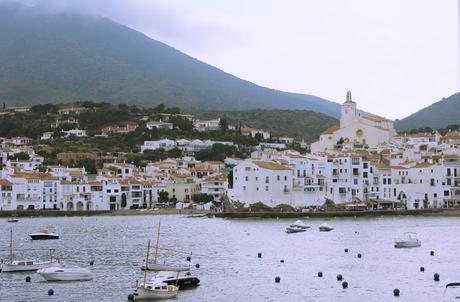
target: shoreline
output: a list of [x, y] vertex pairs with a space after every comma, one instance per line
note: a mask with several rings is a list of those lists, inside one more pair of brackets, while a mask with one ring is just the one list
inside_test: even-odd
[[52, 210], [10, 211], [0, 211], [0, 218], [9, 218], [13, 216], [25, 218], [28, 217], [73, 217], [96, 216], [135, 216], [150, 215], [154, 216], [159, 215], [201, 215], [209, 217], [236, 219], [250, 219], [254, 218], [271, 219], [308, 218], [342, 218], [394, 216], [427, 216], [450, 217], [460, 217], [460, 209], [429, 209], [385, 211], [340, 211], [318, 212], [308, 212], [304, 213], [296, 212], [214, 212], [201, 210], [187, 209], [161, 209], [157, 211], [149, 210], [142, 211], [136, 210], [100, 211], [56, 211]]

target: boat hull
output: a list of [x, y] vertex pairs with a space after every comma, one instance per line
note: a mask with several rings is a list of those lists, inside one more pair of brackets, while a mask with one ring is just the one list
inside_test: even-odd
[[43, 270], [39, 270], [37, 273], [41, 275], [46, 281], [88, 281], [93, 279], [93, 275], [92, 272], [86, 269], [71, 270], [67, 271], [64, 269], [50, 270], [45, 269]]
[[142, 300], [163, 299], [168, 299], [173, 298], [177, 296], [177, 290], [170, 291], [160, 290], [155, 290], [142, 288], [138, 288], [136, 292], [134, 294], [135, 300]]
[[403, 242], [395, 242], [395, 248], [412, 248], [419, 247], [421, 246], [421, 242], [407, 242], [401, 241]]
[[39, 271], [37, 270], [53, 267], [59, 267], [59, 263], [56, 261], [48, 261], [50, 262], [33, 263], [35, 264], [25, 265], [20, 265], [5, 263], [2, 264], [1, 268], [1, 272], [20, 272], [35, 271]]
[[291, 233], [295, 233], [304, 232], [308, 229], [300, 228], [286, 228], [286, 231], [285, 232], [289, 234]]
[[32, 234], [28, 236], [30, 236], [32, 240], [52, 240], [59, 239], [59, 235], [48, 235], [36, 234]]
[[194, 277], [189, 277], [191, 278], [178, 278], [180, 279], [176, 282], [176, 279], [161, 280], [163, 282], [169, 285], [177, 285], [178, 286], [180, 290], [191, 288], [199, 286], [200, 281], [198, 278]]

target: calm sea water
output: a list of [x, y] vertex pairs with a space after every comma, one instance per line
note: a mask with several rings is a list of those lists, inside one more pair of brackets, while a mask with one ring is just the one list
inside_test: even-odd
[[[200, 263], [200, 268], [194, 270], [201, 280], [201, 287], [181, 292], [176, 301], [441, 301], [446, 282], [460, 281], [460, 218], [413, 218], [331, 219], [328, 223], [336, 229], [328, 233], [318, 233], [318, 226], [325, 220], [311, 219], [306, 222], [313, 227], [305, 233], [285, 234], [283, 228], [295, 220], [236, 220], [200, 218], [189, 218], [181, 216], [132, 216], [128, 217], [24, 218], [17, 224], [7, 223], [5, 218], [0, 220], [0, 250], [2, 258], [7, 258], [10, 226], [14, 228], [14, 244], [17, 257], [36, 257], [45, 256], [43, 249], [56, 248], [64, 265], [89, 267], [89, 261], [94, 260], [94, 280], [86, 282], [56, 283], [44, 282], [36, 273], [0, 273], [0, 301], [126, 301], [134, 280], [143, 278], [140, 267], [145, 256], [146, 240], [155, 238], [157, 221], [161, 218], [162, 229], [160, 242], [161, 246], [192, 253], [192, 264]], [[394, 238], [406, 231], [416, 231], [422, 241], [422, 247], [413, 249], [394, 249], [393, 243]], [[59, 241], [30, 241], [27, 234], [46, 226], [55, 226], [62, 237]], [[177, 263], [185, 263], [186, 254], [178, 253], [174, 256], [164, 250], [161, 257]], [[336, 279], [336, 274], [342, 274], [350, 286], [345, 291]], [[393, 288], [399, 288], [402, 294], [399, 298], [393, 297]], [[440, 273], [441, 282], [433, 282], [433, 273]], [[51, 288], [55, 290], [55, 296], [48, 296], [46, 292]], [[26, 276], [31, 276], [32, 280], [29, 284], [24, 281]], [[280, 283], [273, 282], [277, 275], [282, 279]], [[316, 277], [319, 270], [325, 275], [321, 278]], [[419, 271], [420, 265], [425, 267], [424, 274]], [[356, 253], [360, 253], [364, 256], [359, 260]], [[430, 250], [435, 251], [435, 256], [430, 256]], [[344, 252], [345, 247], [349, 249], [349, 253]], [[262, 258], [256, 257], [260, 251]]]

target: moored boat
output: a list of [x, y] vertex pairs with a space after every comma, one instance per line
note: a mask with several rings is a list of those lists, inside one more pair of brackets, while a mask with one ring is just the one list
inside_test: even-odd
[[394, 247], [397, 248], [407, 248], [420, 247], [421, 245], [421, 241], [417, 238], [417, 234], [413, 232], [405, 232], [401, 238], [395, 239], [395, 243]]
[[49, 267], [51, 268], [46, 268], [38, 270], [37, 273], [41, 275], [46, 281], [88, 281], [93, 279], [93, 273], [89, 269], [83, 268], [78, 268], [56, 267]]
[[442, 301], [446, 302], [459, 301], [460, 299], [460, 283], [458, 282], [454, 283], [448, 283], [445, 287], [445, 288]]
[[158, 272], [155, 276], [151, 278], [150, 283], [154, 284], [159, 283], [165, 283], [169, 285], [174, 285], [178, 286], [180, 290], [196, 287], [200, 285], [200, 279], [189, 271], [185, 272], [170, 272], [164, 271], [162, 272]]
[[53, 255], [54, 250], [50, 250], [50, 255], [51, 259], [48, 261], [37, 261], [32, 259], [20, 260], [15, 260], [13, 254], [13, 233], [11, 228], [10, 233], [9, 256], [8, 261], [2, 261], [1, 266], [1, 272], [15, 272], [36, 271], [45, 268], [60, 266], [58, 258]]
[[308, 229], [299, 227], [295, 227], [289, 226], [291, 227], [287, 227], [285, 231], [285, 232], [289, 234], [291, 233], [295, 233], [304, 232]]
[[138, 287], [137, 286], [133, 294], [134, 300], [149, 300], [164, 299], [168, 299], [176, 297], [178, 293], [178, 287], [174, 285], [169, 285], [165, 283], [148, 283], [144, 286]]
[[[190, 270], [190, 268], [186, 266], [178, 266], [163, 264], [164, 265], [154, 263], [153, 264], [149, 264], [147, 267], [147, 270], [152, 271], [176, 271], [174, 272], [181, 271], [186, 271]], [[146, 268], [144, 264], [141, 268], [141, 270], [146, 270]]]
[[305, 229], [307, 229], [311, 227], [305, 224], [305, 223], [300, 220], [297, 220], [296, 222], [290, 225], [290, 227], [295, 227]]
[[43, 229], [39, 231], [34, 233], [29, 234], [32, 240], [42, 240], [55, 239], [59, 239], [59, 235], [54, 231], [51, 231], [47, 229]]
[[335, 228], [333, 228], [326, 223], [324, 223], [319, 226], [319, 231], [322, 232], [328, 232], [333, 230]]

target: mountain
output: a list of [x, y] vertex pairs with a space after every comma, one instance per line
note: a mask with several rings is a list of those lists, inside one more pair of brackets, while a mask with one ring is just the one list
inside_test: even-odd
[[444, 98], [440, 101], [420, 110], [413, 114], [403, 119], [395, 121], [395, 128], [399, 131], [408, 130], [418, 128], [430, 127], [434, 129], [443, 128], [450, 125], [460, 125], [460, 93], [457, 93], [447, 98]]
[[293, 137], [299, 140], [302, 139], [309, 143], [316, 141], [321, 133], [327, 128], [340, 122], [336, 119], [326, 115], [306, 110], [283, 110], [275, 109], [269, 110], [255, 109], [257, 110], [233, 111], [220, 111], [198, 112], [195, 113], [197, 116], [204, 119], [209, 118], [215, 118], [219, 117], [224, 118], [232, 125], [239, 125], [240, 123], [244, 126], [259, 128], [270, 131], [273, 136], [286, 136]]
[[48, 13], [38, 12], [36, 8], [3, 3], [0, 7], [0, 100], [9, 104], [60, 103], [88, 99], [118, 103], [125, 103], [152, 106], [162, 103], [183, 108], [197, 108], [211, 110], [241, 110], [261, 108], [268, 109], [307, 109], [338, 117], [340, 110], [340, 104], [310, 95], [288, 93], [259, 86], [231, 75], [187, 55], [165, 44], [150, 38], [139, 32], [105, 18], [89, 16], [75, 13]]

